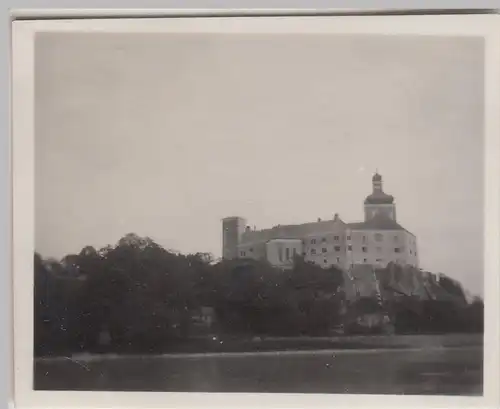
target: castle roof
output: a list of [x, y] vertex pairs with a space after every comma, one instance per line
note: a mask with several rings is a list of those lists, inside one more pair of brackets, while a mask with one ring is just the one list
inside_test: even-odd
[[374, 191], [373, 193], [366, 197], [364, 204], [393, 204], [395, 198], [391, 195], [387, 194], [382, 191]]
[[353, 223], [349, 223], [348, 227], [354, 230], [401, 230], [408, 231], [398, 223], [392, 219], [382, 214], [376, 216], [364, 222]]
[[266, 241], [276, 239], [301, 239], [306, 236], [318, 234], [325, 234], [329, 233], [337, 226], [344, 226], [346, 223], [337, 215], [333, 219], [327, 220], [319, 220], [314, 222], [292, 225], [278, 225], [271, 228], [261, 230], [247, 231], [243, 234], [242, 239], [244, 243], [252, 242], [256, 240], [264, 240]]

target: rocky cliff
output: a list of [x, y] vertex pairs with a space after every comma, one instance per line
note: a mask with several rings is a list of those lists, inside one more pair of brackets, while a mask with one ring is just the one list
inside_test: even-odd
[[402, 266], [390, 263], [386, 268], [375, 268], [370, 265], [355, 265], [348, 271], [344, 272], [344, 290], [347, 300], [353, 301], [360, 298], [369, 297], [375, 297], [381, 301], [407, 296], [423, 300], [429, 300], [454, 301], [462, 303], [466, 302], [465, 292], [459, 283], [444, 275], [438, 275], [424, 271], [411, 266]]

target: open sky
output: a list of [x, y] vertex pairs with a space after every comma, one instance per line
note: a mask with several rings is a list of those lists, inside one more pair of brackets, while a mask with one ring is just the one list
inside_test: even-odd
[[344, 221], [361, 221], [363, 198], [371, 192], [371, 177], [377, 167], [384, 179], [384, 190], [396, 197], [398, 221], [417, 236], [422, 268], [459, 279], [472, 293], [483, 294], [483, 215], [484, 89], [483, 40], [451, 37], [310, 35], [306, 36], [150, 34], [40, 34], [36, 43], [36, 206], [36, 250], [46, 257], [61, 257], [89, 245], [99, 247], [114, 243], [129, 231], [152, 238], [165, 247], [185, 252], [206, 251], [221, 255], [221, 218], [239, 214], [258, 228], [330, 218], [337, 212]]

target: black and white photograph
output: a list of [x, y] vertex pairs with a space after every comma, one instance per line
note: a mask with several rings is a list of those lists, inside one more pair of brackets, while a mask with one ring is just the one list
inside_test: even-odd
[[32, 388], [36, 391], [168, 392], [450, 396], [479, 397], [484, 394], [485, 268], [486, 41], [481, 35], [330, 32], [293, 33], [200, 31], [196, 32], [47, 30], [36, 34], [33, 47], [33, 149], [34, 196]]

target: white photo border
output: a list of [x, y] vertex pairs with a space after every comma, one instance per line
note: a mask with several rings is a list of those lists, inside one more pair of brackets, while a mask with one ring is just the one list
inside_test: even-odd
[[[20, 20], [12, 22], [12, 205], [13, 213], [12, 262], [14, 333], [14, 406], [73, 407], [187, 407], [228, 406], [241, 407], [273, 406], [288, 407], [354, 407], [486, 407], [499, 405], [499, 336], [500, 210], [500, 15], [486, 14], [481, 15], [334, 16], [246, 17], [198, 17], [140, 19]], [[344, 395], [263, 394], [100, 392], [33, 391], [33, 265], [34, 243], [34, 116], [35, 38], [37, 33], [47, 31], [61, 33], [77, 32], [110, 33], [253, 33], [298, 34], [303, 33], [462, 36], [483, 37], [485, 42], [485, 200], [484, 223], [485, 227], [484, 272], [485, 329], [484, 340], [484, 397]]]

